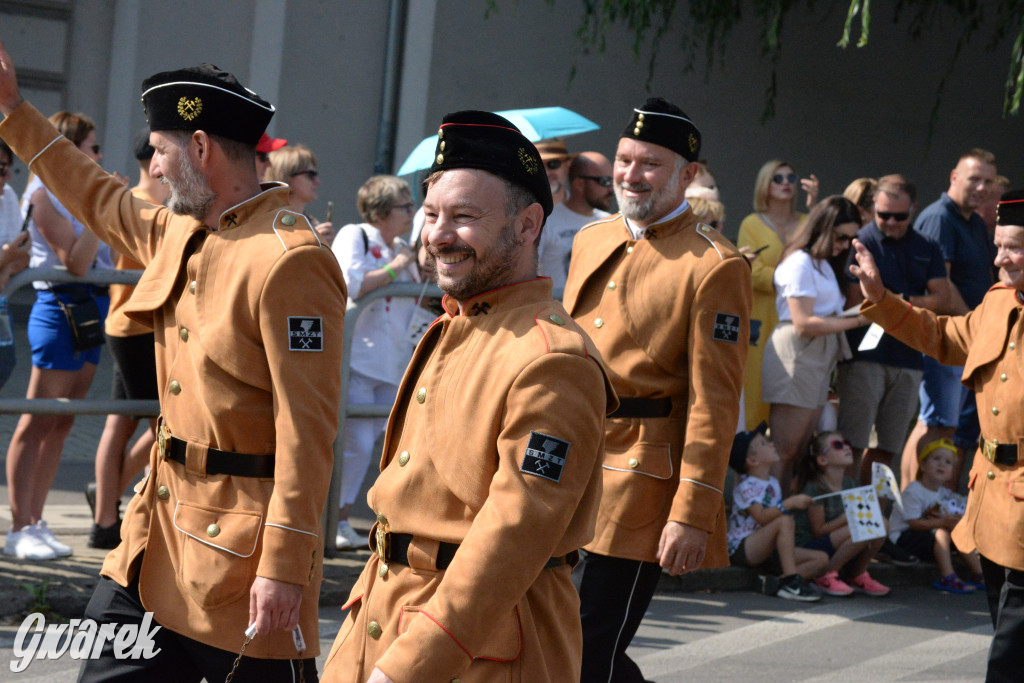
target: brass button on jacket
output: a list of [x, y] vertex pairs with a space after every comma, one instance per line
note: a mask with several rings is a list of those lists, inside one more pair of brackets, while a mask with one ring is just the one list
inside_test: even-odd
[[192, 280], [189, 285], [188, 289], [191, 294], [195, 294], [196, 290], [197, 282], [194, 280]]
[[379, 623], [375, 621], [370, 621], [367, 627], [367, 632], [370, 637], [376, 640], [380, 638], [382, 634], [382, 629]]
[[410, 455], [408, 451], [403, 451], [398, 458], [398, 462], [400, 466], [404, 467], [409, 461]]
[[417, 392], [416, 397], [417, 403], [423, 404], [426, 398], [427, 392], [426, 388], [421, 388]]
[[171, 394], [176, 395], [180, 394], [181, 390], [181, 384], [176, 380], [172, 380], [169, 385], [169, 390]]
[[157, 495], [159, 499], [163, 500], [167, 500], [169, 497], [169, 490], [166, 486], [162, 485], [157, 488]]
[[207, 527], [207, 532], [210, 537], [214, 537], [218, 536], [221, 530], [219, 526], [215, 522]]
[[182, 341], [187, 342], [189, 337], [189, 332], [187, 328], [182, 327], [180, 330], [179, 335]]

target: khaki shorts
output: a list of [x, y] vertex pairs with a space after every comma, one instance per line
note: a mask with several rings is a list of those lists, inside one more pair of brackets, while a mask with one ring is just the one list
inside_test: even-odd
[[780, 322], [773, 331], [766, 345], [762, 361], [762, 402], [770, 404], [785, 404], [811, 409], [822, 407], [827, 399], [831, 374], [845, 346], [845, 338], [835, 334], [813, 337], [800, 336], [791, 322]]
[[856, 361], [840, 364], [838, 370], [838, 392], [839, 396], [838, 425], [839, 430], [855, 449], [868, 448], [872, 426], [876, 430], [879, 449], [896, 454], [901, 453], [907, 436], [909, 424], [917, 414], [918, 402], [918, 389], [921, 382], [923, 371], [896, 367], [868, 361]]

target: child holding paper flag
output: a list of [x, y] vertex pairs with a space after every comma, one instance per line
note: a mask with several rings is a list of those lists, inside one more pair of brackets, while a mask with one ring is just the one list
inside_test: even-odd
[[[797, 463], [797, 488], [813, 499], [806, 511], [795, 514], [797, 544], [805, 548], [825, 551], [831, 557], [825, 573], [815, 579], [815, 583], [829, 596], [848, 596], [856, 590], [875, 597], [886, 596], [890, 588], [873, 579], [867, 571], [868, 565], [883, 543], [885, 536], [885, 522], [872, 486], [859, 487], [857, 481], [843, 475], [854, 459], [850, 443], [837, 431], [818, 433], [812, 438], [808, 453]], [[849, 578], [840, 579], [840, 573]]]
[[902, 493], [903, 507], [894, 509], [889, 538], [898, 546], [925, 558], [934, 557], [942, 577], [933, 583], [933, 587], [941, 591], [958, 594], [971, 593], [977, 588], [984, 588], [981, 564], [977, 553], [964, 554], [963, 557], [972, 574], [970, 581], [961, 581], [954, 570], [951, 558], [952, 545], [950, 532], [962, 517], [962, 513], [950, 512], [948, 504], [944, 507], [943, 501], [953, 500], [953, 494], [946, 486], [952, 474], [957, 450], [952, 440], [941, 438], [928, 443], [920, 452], [917, 479], [909, 484]]

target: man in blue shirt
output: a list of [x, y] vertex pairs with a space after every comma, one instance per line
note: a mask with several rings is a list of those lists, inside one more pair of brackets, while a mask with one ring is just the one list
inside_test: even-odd
[[[951, 283], [952, 301], [950, 308], [936, 312], [959, 316], [976, 307], [994, 282], [989, 237], [984, 221], [976, 211], [986, 199], [997, 173], [994, 154], [976, 147], [963, 154], [951, 173], [949, 189], [935, 202], [924, 209], [915, 223], [914, 229], [939, 243]], [[929, 356], [924, 358], [924, 378], [920, 390], [921, 409], [917, 423], [904, 448], [901, 470], [903, 481], [911, 481], [916, 477], [918, 444], [926, 444], [938, 438], [952, 438], [960, 450], [960, 456], [973, 453], [980, 434], [974, 394], [960, 384], [962, 368], [943, 366]], [[950, 488], [957, 489], [960, 467], [956, 467]], [[963, 457], [959, 457], [957, 465], [963, 465]]]
[[[869, 328], [861, 327], [846, 332], [854, 358], [838, 366], [838, 387], [839, 395], [838, 428], [861, 456], [860, 477], [862, 483], [870, 483], [872, 462], [881, 462], [891, 466], [895, 455], [902, 451], [908, 427], [914, 415], [916, 396], [923, 374], [923, 355], [888, 335], [882, 336], [875, 347], [861, 352], [857, 349]], [[857, 239], [869, 249], [875, 258], [883, 283], [888, 290], [902, 295], [913, 304], [933, 310], [948, 308], [951, 289], [939, 245], [910, 228], [916, 197], [916, 187], [901, 175], [889, 175], [879, 179], [873, 207], [874, 219], [858, 232]], [[848, 274], [847, 289], [848, 306], [857, 305], [864, 299], [857, 278]], [[877, 434], [877, 447], [867, 448], [872, 426]], [[850, 251], [849, 263], [854, 263], [854, 250]]]

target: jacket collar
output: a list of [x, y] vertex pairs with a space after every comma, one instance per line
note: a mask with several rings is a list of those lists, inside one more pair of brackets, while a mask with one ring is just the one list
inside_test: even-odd
[[278, 182], [261, 183], [261, 192], [247, 200], [224, 211], [220, 216], [216, 230], [230, 230], [251, 220], [254, 216], [288, 206], [290, 197], [290, 190], [286, 184]]
[[[489, 315], [499, 311], [510, 310], [526, 304], [551, 300], [553, 284], [550, 277], [540, 277], [533, 279], [500, 287], [477, 295], [463, 302], [464, 316]], [[449, 316], [453, 318], [460, 315], [458, 301], [446, 294], [442, 300], [442, 305]]]

